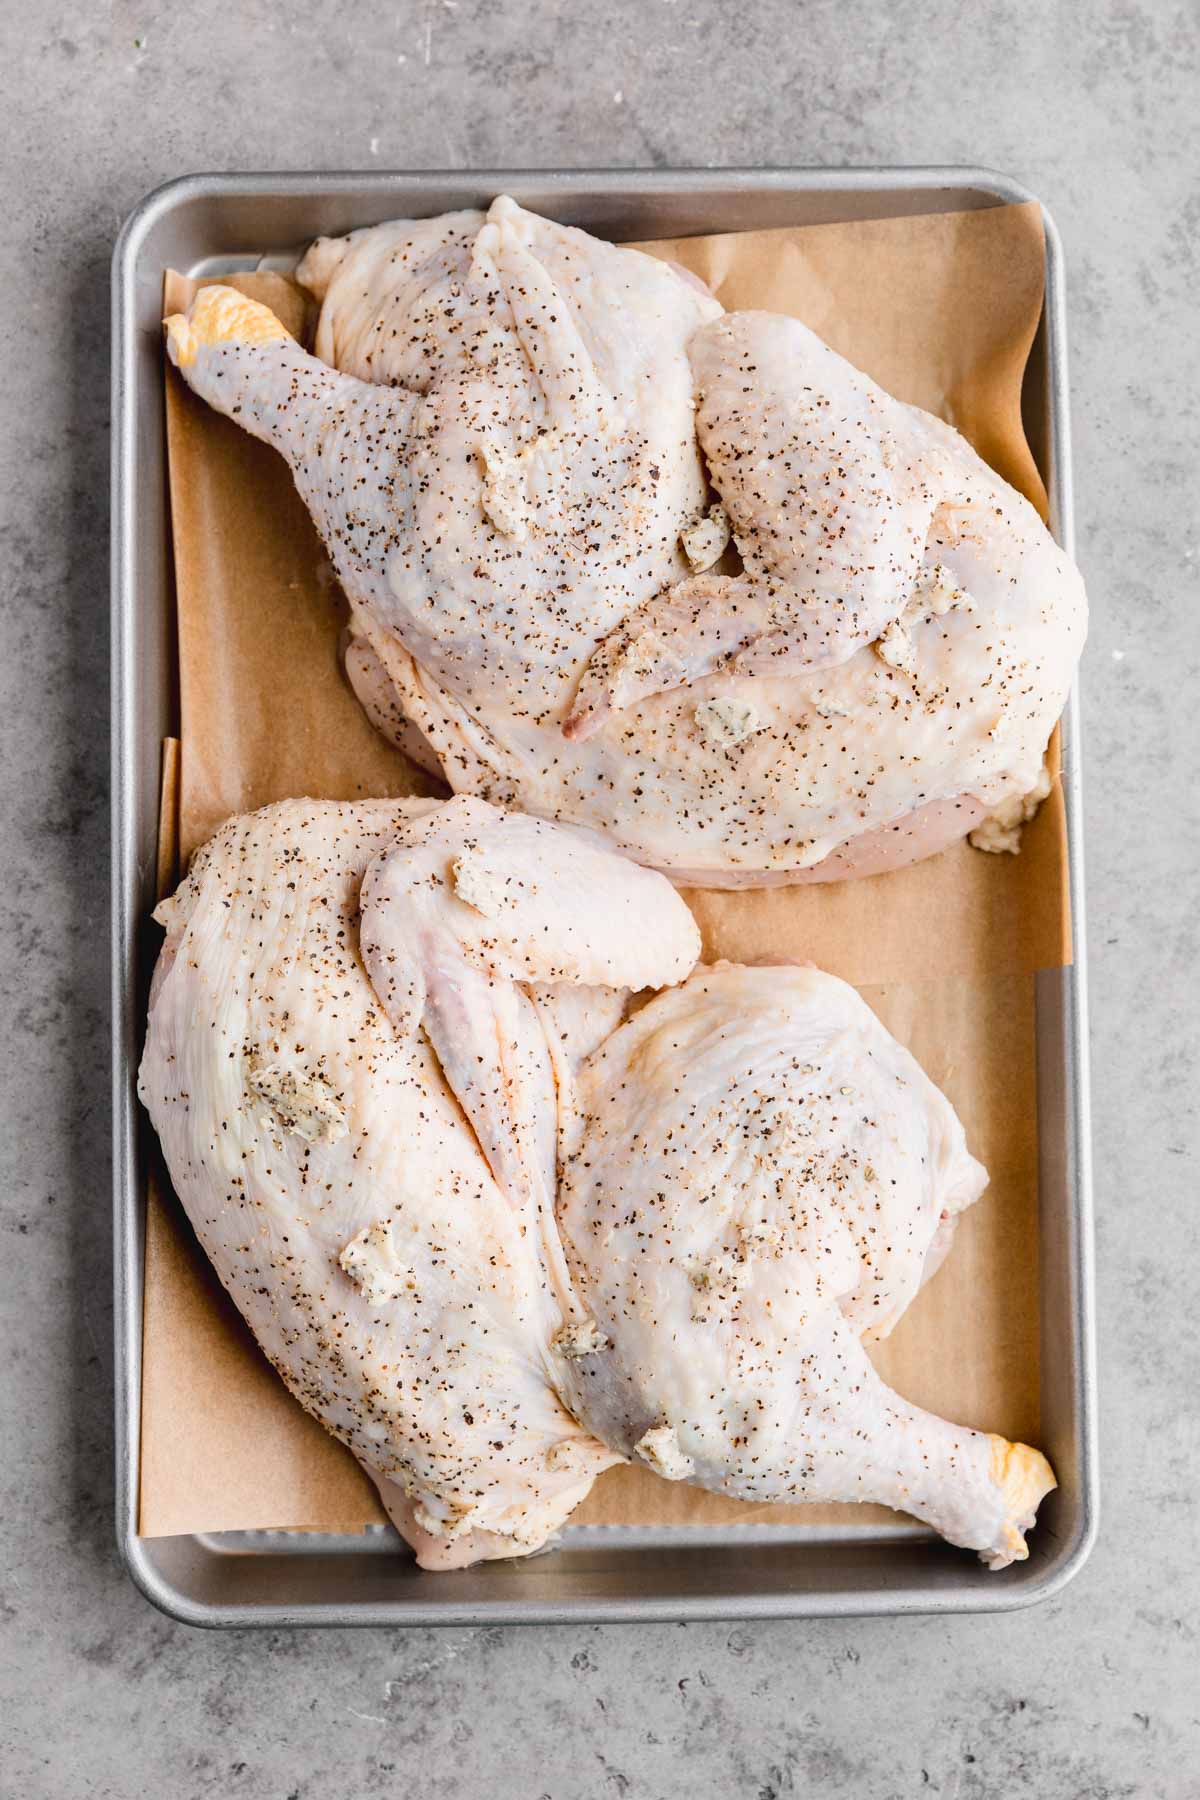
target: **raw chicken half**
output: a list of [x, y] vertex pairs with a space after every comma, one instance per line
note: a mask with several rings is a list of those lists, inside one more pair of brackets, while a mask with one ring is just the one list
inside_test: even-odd
[[[285, 454], [353, 608], [350, 677], [377, 724], [404, 747], [438, 763], [453, 789], [601, 832], [626, 853], [686, 884], [736, 886], [870, 874], [930, 854], [1038, 791], [1045, 748], [1082, 646], [1086, 609], [1081, 580], [1032, 509], [943, 422], [893, 399], [794, 319], [754, 312], [731, 315], [674, 267], [533, 215], [502, 197], [487, 212], [386, 225], [314, 245], [299, 273], [322, 302], [314, 357], [295, 344], [269, 312], [227, 288], [209, 286], [167, 324], [169, 353], [195, 391]], [[740, 569], [718, 559], [730, 530]], [[721, 506], [711, 509], [701, 449]], [[1015, 835], [989, 832], [992, 847], [1011, 847]]]
[[[442, 1568], [543, 1546], [608, 1465], [636, 1456], [665, 1476], [756, 1499], [871, 1499], [904, 1508], [997, 1567], [1025, 1555], [1023, 1534], [1054, 1477], [1038, 1452], [922, 1414], [881, 1384], [860, 1341], [889, 1329], [946, 1250], [955, 1217], [985, 1184], [950, 1105], [850, 988], [813, 968], [697, 968], [699, 933], [668, 881], [619, 857], [603, 839], [460, 797], [450, 801], [286, 802], [229, 822], [198, 854], [180, 891], [158, 909], [167, 934], [154, 980], [139, 1090], [159, 1133], [177, 1193], [218, 1274], [289, 1389], [359, 1458], [424, 1567]], [[631, 989], [661, 990], [629, 1016]]]

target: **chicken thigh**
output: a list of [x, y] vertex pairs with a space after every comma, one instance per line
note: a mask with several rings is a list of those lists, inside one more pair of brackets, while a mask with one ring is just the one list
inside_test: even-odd
[[[907, 1509], [998, 1565], [1025, 1554], [1022, 1534], [1052, 1477], [1037, 1452], [941, 1422], [910, 1407], [877, 1380], [859, 1338], [888, 1330], [947, 1248], [954, 1218], [984, 1184], [951, 1107], [846, 985], [809, 969], [695, 969], [700, 940], [690, 913], [666, 880], [621, 858], [600, 838], [461, 798], [440, 802], [283, 803], [223, 826], [158, 915], [168, 932], [154, 980], [139, 1090], [158, 1130], [176, 1190], [221, 1279], [289, 1388], [359, 1458], [426, 1568], [531, 1552], [549, 1539], [606, 1466], [637, 1455], [663, 1474], [758, 1499], [873, 1498]], [[630, 989], [664, 989], [630, 1017]]]
[[[286, 455], [351, 602], [354, 638], [346, 666], [379, 728], [442, 769], [453, 789], [602, 832], [626, 853], [688, 884], [736, 886], [861, 875], [928, 855], [1031, 793], [1081, 645], [1085, 608], [1080, 581], [1030, 507], [941, 422], [892, 400], [792, 319], [731, 314], [673, 267], [539, 218], [500, 198], [487, 213], [384, 226], [313, 246], [299, 272], [323, 301], [314, 358], [291, 341], [267, 310], [220, 286], [201, 289], [187, 314], [167, 320], [169, 353], [196, 392]], [[743, 573], [698, 573], [719, 554], [730, 518]], [[700, 437], [725, 508], [709, 512], [696, 432], [698, 390]]]

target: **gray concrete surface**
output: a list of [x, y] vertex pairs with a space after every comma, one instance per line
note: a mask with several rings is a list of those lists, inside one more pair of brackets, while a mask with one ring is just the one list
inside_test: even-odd
[[[3, 641], [0, 989], [5, 998], [0, 1516], [0, 1793], [11, 1798], [330, 1800], [376, 1794], [671, 1800], [673, 1796], [1170, 1796], [1200, 1795], [1197, 1237], [1197, 546], [1198, 33], [1195, 7], [1122, 0], [876, 5], [857, 0], [607, 0], [437, 0], [431, 4], [128, 4], [38, 8], [2, 0], [5, 281], [0, 349]], [[1006, 169], [1040, 192], [1058, 218], [1069, 257], [1080, 542], [1095, 609], [1085, 674], [1105, 1477], [1103, 1536], [1088, 1568], [1060, 1598], [1033, 1613], [983, 1620], [215, 1637], [169, 1624], [126, 1584], [112, 1549], [107, 1111], [107, 269], [118, 223], [147, 188], [191, 168], [958, 161]]]

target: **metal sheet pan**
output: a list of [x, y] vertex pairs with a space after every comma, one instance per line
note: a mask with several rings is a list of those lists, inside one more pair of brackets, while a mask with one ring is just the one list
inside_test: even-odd
[[[1042, 1437], [1062, 1484], [1043, 1505], [1029, 1560], [996, 1576], [915, 1526], [826, 1530], [754, 1525], [711, 1531], [570, 1527], [556, 1552], [522, 1562], [485, 1564], [449, 1577], [418, 1571], [387, 1528], [348, 1538], [256, 1531], [147, 1540], [137, 1537], [146, 1132], [133, 1089], [155, 940], [145, 929], [153, 897], [161, 739], [177, 725], [162, 393], [160, 306], [163, 268], [210, 274], [285, 258], [310, 238], [388, 219], [484, 205], [503, 190], [532, 208], [616, 239], [638, 239], [985, 207], [1034, 198], [1011, 179], [976, 168], [840, 170], [611, 171], [189, 176], [149, 195], [126, 222], [113, 257], [113, 1056], [118, 1540], [132, 1579], [152, 1602], [179, 1620], [211, 1626], [565, 1622], [1009, 1610], [1055, 1594], [1085, 1561], [1095, 1533], [1097, 1501], [1083, 879], [1077, 697], [1072, 695], [1064, 719], [1064, 773], [1076, 963], [1037, 976]], [[1057, 233], [1047, 217], [1047, 285], [1043, 318], [1025, 381], [1025, 424], [1050, 494], [1052, 529], [1073, 550], [1063, 259]]]

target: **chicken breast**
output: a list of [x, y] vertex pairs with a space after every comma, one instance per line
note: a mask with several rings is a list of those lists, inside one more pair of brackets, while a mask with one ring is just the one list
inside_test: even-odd
[[[487, 986], [484, 918], [454, 893], [452, 861], [481, 871], [511, 868], [510, 822], [476, 801], [332, 804], [297, 800], [231, 821], [198, 854], [181, 890], [157, 912], [168, 933], [156, 973], [138, 1090], [156, 1125], [178, 1195], [218, 1274], [286, 1384], [374, 1475], [388, 1510], [429, 1567], [536, 1548], [572, 1510], [598, 1472], [620, 1458], [575, 1423], [556, 1396], [553, 1340], [584, 1317], [570, 1290], [554, 1226], [555, 1130], [553, 1075], [532, 1001], [524, 1001], [529, 1066], [507, 1041], [502, 1072]], [[494, 1081], [513, 1080], [514, 1141], [494, 1168], [462, 1110], [473, 1094], [448, 1082], [412, 990], [396, 1023], [394, 987], [373, 985], [362, 952], [387, 969], [395, 930], [442, 1018], [455, 1012], [454, 968], [459, 968], [459, 1053], [490, 1029]], [[556, 843], [573, 869], [598, 854], [604, 865], [603, 901], [613, 921], [648, 890], [656, 936], [639, 950], [638, 972], [669, 981], [692, 966], [699, 943], [693, 920], [666, 882], [560, 831], [525, 873], [533, 905], [553, 882]], [[401, 924], [397, 893], [423, 887], [422, 930]], [[556, 983], [576, 981], [568, 943], [555, 960]], [[467, 944], [456, 964], [452, 941], [457, 924]], [[479, 975], [483, 1010], [472, 1013]], [[429, 851], [440, 828], [443, 854]]]

